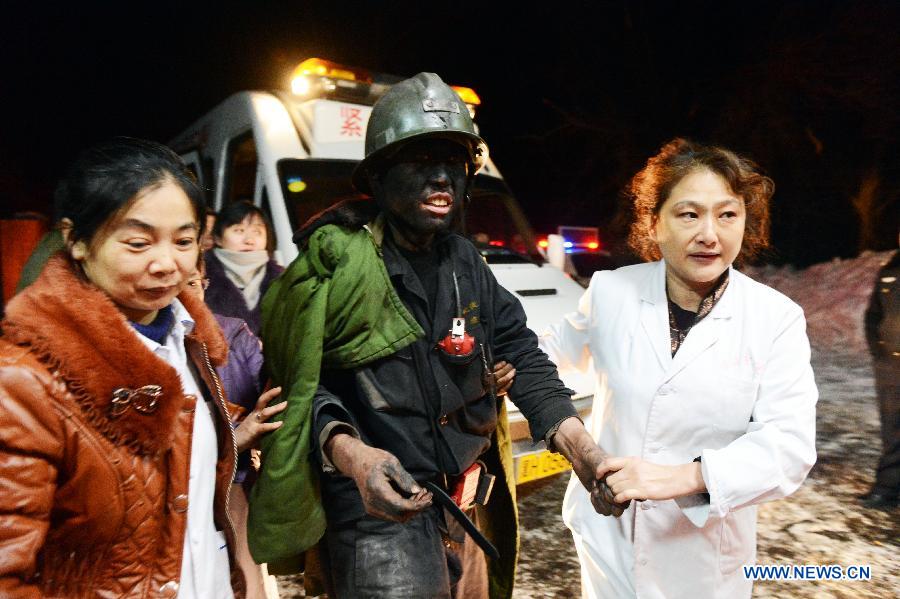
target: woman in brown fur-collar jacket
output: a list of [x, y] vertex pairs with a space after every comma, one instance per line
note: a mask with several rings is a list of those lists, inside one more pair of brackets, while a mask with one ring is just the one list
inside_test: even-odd
[[246, 446], [275, 425], [261, 423], [271, 414], [263, 409], [235, 432], [214, 367], [224, 361], [228, 348], [207, 307], [187, 293], [181, 293], [196, 264], [203, 209], [198, 188], [178, 157], [162, 145], [120, 138], [83, 153], [61, 189], [67, 253], [52, 258], [36, 282], [8, 303], [0, 348], [0, 597], [133, 597], [228, 598], [242, 595], [243, 580], [233, 565], [233, 533], [226, 506], [238, 445]]

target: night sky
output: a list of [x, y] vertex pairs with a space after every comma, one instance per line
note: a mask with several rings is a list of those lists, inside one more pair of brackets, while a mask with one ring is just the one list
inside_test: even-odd
[[24, 4], [4, 9], [0, 34], [0, 96], [5, 112], [0, 140], [0, 203], [5, 217], [18, 210], [49, 210], [52, 189], [66, 164], [82, 146], [119, 134], [166, 141], [234, 91], [284, 87], [292, 67], [310, 55], [399, 75], [434, 70], [447, 82], [476, 88], [483, 101], [478, 120], [493, 157], [537, 229], [549, 233], [559, 224], [598, 225], [612, 246], [622, 231], [622, 187], [660, 145], [677, 134], [720, 144], [752, 156], [776, 182], [771, 262], [804, 265], [869, 249], [896, 248], [900, 175], [897, 154], [900, 84], [900, 2], [554, 2], [522, 13], [514, 3], [379, 3], [245, 2], [214, 3], [121, 2], [111, 3]]

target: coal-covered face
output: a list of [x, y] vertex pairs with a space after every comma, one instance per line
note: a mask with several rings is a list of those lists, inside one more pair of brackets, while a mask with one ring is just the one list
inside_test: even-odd
[[462, 208], [467, 186], [470, 161], [468, 150], [465, 146], [449, 139], [431, 138], [408, 143], [390, 158], [380, 177], [375, 177], [372, 182], [376, 198], [386, 212], [390, 222], [406, 240], [417, 246], [427, 246], [437, 233], [449, 230]]

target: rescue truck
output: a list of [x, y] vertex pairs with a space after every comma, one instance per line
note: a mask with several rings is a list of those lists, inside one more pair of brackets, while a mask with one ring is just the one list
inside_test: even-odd
[[[351, 185], [352, 170], [364, 156], [365, 131], [373, 103], [401, 78], [313, 58], [300, 62], [284, 89], [239, 92], [229, 97], [169, 142], [195, 173], [202, 187], [208, 191], [207, 206], [216, 212], [229, 202], [250, 200], [269, 216], [275, 235], [274, 259], [288, 265], [299, 253], [292, 240], [293, 232], [310, 217], [336, 202], [360, 196]], [[546, 259], [525, 216], [490, 157], [474, 181], [463, 230], [478, 248], [500, 284], [516, 295], [524, 306], [530, 329], [539, 332], [575, 308], [584, 289]], [[526, 420], [510, 401], [508, 406], [518, 484], [551, 475], [570, 468], [565, 459], [531, 442]], [[576, 393], [572, 400], [582, 417], [591, 411], [594, 377], [581, 374], [563, 378]], [[472, 88], [453, 87], [473, 116], [481, 100]]]

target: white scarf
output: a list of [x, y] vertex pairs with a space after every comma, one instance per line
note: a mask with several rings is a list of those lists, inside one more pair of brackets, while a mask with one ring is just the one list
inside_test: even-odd
[[249, 310], [254, 310], [260, 298], [260, 287], [266, 273], [266, 265], [269, 260], [269, 255], [266, 250], [248, 251], [235, 251], [222, 248], [215, 248], [214, 252], [216, 256], [224, 266], [226, 276], [241, 290]]

